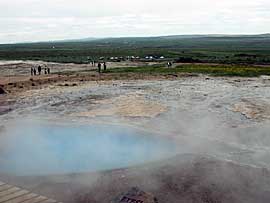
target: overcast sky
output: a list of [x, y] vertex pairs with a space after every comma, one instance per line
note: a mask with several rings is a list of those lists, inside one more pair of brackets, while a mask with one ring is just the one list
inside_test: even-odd
[[163, 0], [75, 0], [0, 0], [0, 43], [7, 43], [29, 41], [42, 41], [62, 39], [69, 39], [91, 37], [110, 37], [133, 36], [150, 36], [167, 35], [190, 34], [247, 34], [270, 33], [270, 0]]

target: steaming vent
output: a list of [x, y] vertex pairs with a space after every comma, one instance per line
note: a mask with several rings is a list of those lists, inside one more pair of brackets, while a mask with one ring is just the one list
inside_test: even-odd
[[150, 134], [132, 129], [122, 127], [98, 125], [81, 126], [77, 125], [50, 125], [52, 124], [39, 125], [33, 124], [30, 126], [23, 124], [14, 129], [8, 129], [0, 138], [0, 172], [20, 176], [60, 174], [79, 173], [113, 169], [127, 167], [167, 158], [174, 155], [176, 150], [175, 144], [166, 139], [159, 138]]

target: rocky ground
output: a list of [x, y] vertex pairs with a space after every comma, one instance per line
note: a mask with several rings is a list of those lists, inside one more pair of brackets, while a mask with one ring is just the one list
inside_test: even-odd
[[67, 121], [86, 123], [105, 123], [130, 126], [152, 132], [158, 136], [164, 136], [174, 140], [179, 145], [179, 153], [170, 159], [133, 168], [86, 174], [78, 174], [43, 177], [13, 177], [6, 174], [1, 176], [1, 180], [23, 186], [34, 191], [64, 202], [93, 202], [103, 203], [112, 201], [117, 196], [133, 187], [137, 187], [154, 195], [159, 202], [269, 202], [270, 198], [269, 193], [270, 184], [269, 173], [270, 162], [269, 137], [270, 127], [269, 123], [270, 115], [270, 78], [266, 77], [254, 78], [228, 78], [224, 77], [216, 78], [205, 76], [136, 76], [132, 75], [123, 77], [107, 74], [101, 76], [94, 72], [86, 74], [59, 75], [55, 74], [31, 78], [26, 75], [12, 76], [16, 79], [1, 80], [1, 84], [6, 93], [0, 95], [0, 129], [4, 130], [9, 123], [24, 119], [32, 119], [63, 123]]

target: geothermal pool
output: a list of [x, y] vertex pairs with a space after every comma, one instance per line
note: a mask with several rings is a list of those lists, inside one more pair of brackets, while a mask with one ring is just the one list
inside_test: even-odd
[[125, 127], [97, 125], [56, 125], [52, 124], [38, 125], [34, 124], [32, 125], [22, 125], [11, 130], [9, 129], [0, 136], [0, 173], [4, 173], [19, 176], [47, 175], [56, 174], [63, 174], [89, 172], [96, 171], [114, 169], [133, 166], [148, 162], [167, 158], [176, 154], [176, 146], [172, 141], [165, 139], [137, 130]]

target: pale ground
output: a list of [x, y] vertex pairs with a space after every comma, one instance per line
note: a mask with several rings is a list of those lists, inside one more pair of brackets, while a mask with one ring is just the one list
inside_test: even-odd
[[[2, 113], [0, 117], [3, 128], [6, 122], [29, 118], [62, 122], [68, 121], [83, 122], [94, 122], [127, 125], [154, 132], [158, 135], [174, 137], [182, 141], [188, 138], [188, 144], [183, 151], [187, 153], [191, 153], [195, 143], [194, 138], [198, 139], [199, 150], [222, 158], [259, 166], [270, 167], [268, 156], [270, 152], [268, 148], [269, 141], [266, 135], [269, 129], [270, 109], [270, 80], [266, 78], [210, 78], [203, 76], [199, 77], [186, 77], [170, 80], [103, 81], [81, 82], [74, 86], [48, 85], [46, 88], [19, 92], [2, 97]], [[208, 142], [217, 142], [226, 148], [221, 149], [207, 149]]]
[[[41, 68], [48, 67], [51, 69], [51, 73], [73, 71], [81, 72], [86, 71], [97, 69], [97, 67], [93, 67], [92, 64], [77, 64], [69, 63], [65, 64], [49, 62], [37, 61], [0, 61], [0, 68], [1, 72], [0, 76], [8, 77], [9, 76], [30, 76], [30, 71], [31, 67], [36, 68], [36, 70], [39, 65], [43, 67]], [[107, 64], [108, 68], [125, 67], [132, 67], [145, 65], [147, 63], [139, 62], [130, 62], [126, 61], [128, 62], [107, 62]]]

